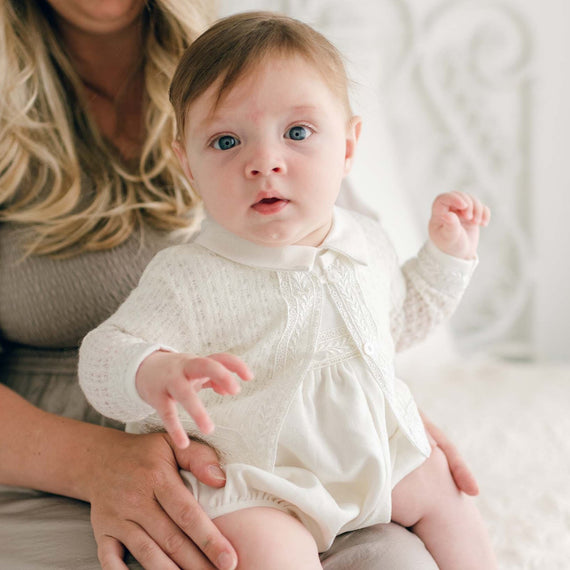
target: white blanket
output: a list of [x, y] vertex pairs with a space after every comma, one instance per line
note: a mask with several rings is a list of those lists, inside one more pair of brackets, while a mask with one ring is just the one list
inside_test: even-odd
[[439, 366], [426, 370], [424, 366], [407, 366], [406, 378], [420, 406], [432, 420], [442, 428], [459, 448], [475, 473], [481, 488], [478, 504], [489, 529], [499, 560], [501, 570], [569, 570], [570, 564], [570, 366], [459, 361]]

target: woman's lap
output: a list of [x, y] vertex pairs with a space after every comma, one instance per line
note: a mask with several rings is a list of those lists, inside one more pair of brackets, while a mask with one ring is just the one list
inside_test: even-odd
[[[88, 504], [70, 499], [29, 490], [0, 486], [0, 568], [12, 568], [22, 570], [95, 570], [100, 568], [97, 560], [96, 547], [91, 528]], [[394, 524], [371, 527], [339, 536], [330, 550], [322, 555], [324, 570], [436, 570], [436, 566], [420, 540], [405, 529]], [[133, 570], [141, 568], [136, 562], [130, 560], [129, 567]]]
[[88, 504], [73, 500], [30, 490], [5, 487], [0, 487], [0, 542], [2, 546], [0, 553], [0, 567], [22, 570], [70, 570], [74, 569], [91, 570], [100, 569], [97, 559], [96, 546], [91, 528]]
[[437, 566], [421, 540], [415, 535], [399, 525], [391, 523], [389, 524], [379, 524], [356, 531], [345, 533], [338, 536], [329, 551], [320, 555], [324, 570], [437, 570]]

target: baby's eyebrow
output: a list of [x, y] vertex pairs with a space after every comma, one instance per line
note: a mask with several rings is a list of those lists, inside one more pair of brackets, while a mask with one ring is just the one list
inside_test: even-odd
[[228, 123], [228, 117], [219, 114], [214, 112], [209, 114], [204, 117], [199, 121], [198, 126], [201, 129], [210, 128], [218, 124]]
[[[201, 131], [222, 128], [230, 124], [235, 117], [232, 113], [223, 111], [223, 110], [214, 110], [207, 115], [201, 118], [197, 124], [197, 128]], [[294, 105], [286, 109], [286, 114], [293, 116], [318, 112], [320, 107], [316, 104], [306, 104]]]
[[318, 110], [319, 107], [317, 105], [307, 104], [306, 105], [302, 105], [294, 106], [291, 111], [298, 112], [303, 112], [314, 111]]

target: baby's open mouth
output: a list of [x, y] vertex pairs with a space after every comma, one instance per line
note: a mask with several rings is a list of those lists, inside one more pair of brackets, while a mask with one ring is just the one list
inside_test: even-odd
[[273, 204], [281, 200], [282, 199], [275, 197], [271, 198], [265, 198], [259, 201], [258, 203], [271, 204]]
[[257, 212], [261, 214], [273, 214], [278, 212], [282, 210], [289, 202], [289, 200], [277, 197], [266, 197], [268, 198], [263, 198], [254, 203], [251, 207]]

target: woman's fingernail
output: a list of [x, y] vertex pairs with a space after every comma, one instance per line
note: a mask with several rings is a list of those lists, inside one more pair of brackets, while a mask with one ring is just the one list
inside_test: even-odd
[[225, 473], [223, 471], [219, 465], [211, 465], [207, 468], [210, 474], [213, 478], [221, 481], [225, 481], [226, 479]]
[[234, 570], [237, 565], [237, 561], [234, 556], [226, 552], [224, 552], [218, 557], [217, 561], [217, 565], [220, 570]]

